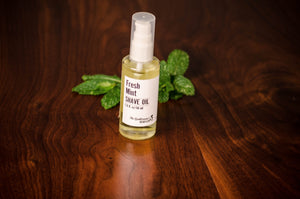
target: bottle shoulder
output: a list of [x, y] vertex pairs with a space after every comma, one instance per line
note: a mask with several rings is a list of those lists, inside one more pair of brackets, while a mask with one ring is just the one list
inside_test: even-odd
[[157, 57], [153, 56], [153, 59], [151, 61], [145, 62], [137, 62], [133, 60], [131, 60], [129, 55], [125, 56], [122, 60], [122, 64], [123, 63], [129, 64], [129, 63], [133, 65], [141, 64], [144, 65], [151, 63], [154, 64], [159, 64], [160, 62], [160, 61]]
[[153, 58], [151, 61], [147, 62], [137, 62], [130, 59], [129, 55], [127, 56], [125, 56], [122, 61], [122, 65], [123, 71], [124, 69], [129, 70], [133, 72], [140, 73], [146, 73], [155, 71], [159, 71], [160, 66], [160, 62], [158, 58], [154, 57]]

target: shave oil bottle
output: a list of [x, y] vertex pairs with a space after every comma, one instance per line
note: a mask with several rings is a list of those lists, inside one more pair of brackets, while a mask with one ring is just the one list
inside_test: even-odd
[[145, 12], [139, 12], [134, 14], [133, 13], [131, 28], [130, 53], [129, 55], [124, 57], [122, 61], [122, 73], [120, 113], [119, 130], [121, 134], [127, 138], [135, 140], [143, 140], [152, 137], [156, 131], [158, 101], [159, 73], [160, 67], [159, 60], [153, 56], [155, 25], [155, 17], [153, 14]]

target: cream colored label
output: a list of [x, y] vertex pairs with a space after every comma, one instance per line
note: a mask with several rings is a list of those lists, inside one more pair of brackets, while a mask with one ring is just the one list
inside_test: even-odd
[[159, 76], [152, 79], [144, 80], [135, 79], [125, 76], [124, 83], [123, 113], [122, 118], [122, 122], [128, 125], [133, 126], [139, 127], [148, 126], [156, 122], [157, 118], [158, 94]]

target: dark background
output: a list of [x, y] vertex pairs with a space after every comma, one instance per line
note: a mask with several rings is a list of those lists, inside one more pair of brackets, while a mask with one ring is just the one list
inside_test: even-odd
[[[32, 0], [28, 1], [0, 1], [0, 198], [233, 198], [300, 198], [299, 172], [300, 66], [299, 5], [298, 1], [262, 1], [232, 0], [216, 1], [212, 0], [174, 1], [123, 1]], [[100, 104], [101, 97], [81, 96], [71, 92], [72, 87], [80, 83], [82, 74], [104, 74], [121, 76], [121, 59], [129, 53], [131, 15], [138, 11], [152, 12], [156, 17], [155, 54], [160, 60], [167, 59], [169, 52], [176, 48], [184, 50], [190, 55], [190, 65], [186, 75], [195, 85], [197, 95], [159, 104], [157, 133], [153, 139], [138, 142], [125, 139], [118, 132], [118, 107], [105, 111]]]

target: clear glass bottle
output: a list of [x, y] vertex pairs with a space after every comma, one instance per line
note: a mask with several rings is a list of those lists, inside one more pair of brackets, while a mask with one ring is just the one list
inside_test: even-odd
[[130, 44], [130, 54], [122, 59], [122, 77], [121, 92], [120, 115], [119, 130], [122, 135], [130, 139], [137, 140], [141, 140], [149, 138], [155, 134], [156, 129], [158, 98], [159, 74], [159, 69], [160, 67], [159, 60], [153, 56], [154, 35], [155, 23], [155, 16], [149, 13], [143, 12], [137, 12], [132, 17], [131, 41]]

